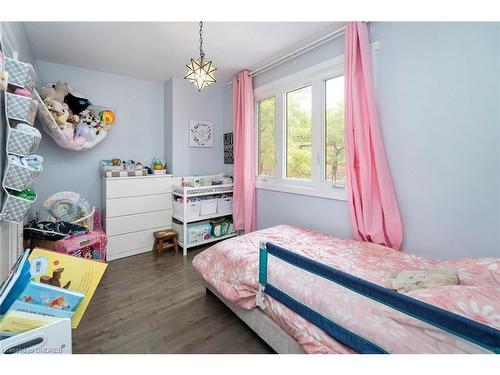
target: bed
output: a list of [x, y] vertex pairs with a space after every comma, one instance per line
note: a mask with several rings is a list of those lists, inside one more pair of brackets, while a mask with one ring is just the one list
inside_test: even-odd
[[[281, 225], [224, 241], [213, 246], [196, 256], [192, 262], [209, 289], [213, 292], [278, 352], [333, 353], [372, 352], [405, 353], [480, 353], [495, 352], [498, 348], [500, 321], [500, 260], [492, 258], [475, 258], [444, 261], [407, 254], [374, 244], [343, 239], [311, 230], [287, 225]], [[434, 265], [440, 264], [456, 271], [461, 285], [422, 289], [407, 293], [403, 297], [448, 313], [455, 319], [463, 319], [474, 328], [484, 329], [490, 344], [486, 348], [447, 330], [389, 307], [338, 285], [332, 285], [331, 281], [277, 259], [269, 259], [266, 265], [268, 282], [265, 293], [261, 296], [262, 279], [259, 285], [259, 249], [261, 243], [274, 245], [296, 255], [349, 275], [380, 289], [390, 272], [404, 269], [425, 270]], [[305, 314], [301, 314], [293, 305], [271, 293], [274, 288], [307, 306], [348, 333], [364, 345], [354, 345], [344, 337], [343, 332], [333, 334]], [[261, 308], [255, 308], [262, 296]], [[299, 346], [289, 342], [291, 337]], [[276, 342], [286, 343], [281, 348]]]

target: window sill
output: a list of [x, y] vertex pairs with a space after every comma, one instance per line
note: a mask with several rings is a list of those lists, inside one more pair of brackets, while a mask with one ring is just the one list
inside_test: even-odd
[[345, 188], [323, 187], [303, 186], [287, 184], [281, 184], [267, 181], [257, 180], [256, 183], [256, 189], [268, 190], [287, 193], [310, 196], [315, 197], [343, 201], [347, 201], [348, 197], [347, 191]]

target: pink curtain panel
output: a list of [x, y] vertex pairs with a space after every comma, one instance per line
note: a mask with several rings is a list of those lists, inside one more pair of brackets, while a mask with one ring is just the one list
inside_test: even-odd
[[233, 204], [233, 218], [235, 230], [243, 230], [247, 233], [255, 230], [255, 159], [254, 136], [254, 106], [253, 83], [248, 71], [242, 71], [233, 80], [233, 116], [234, 138], [234, 181]]
[[345, 55], [345, 77], [346, 81], [345, 92], [345, 131], [348, 197], [354, 238], [358, 240], [371, 242], [384, 245], [399, 250], [402, 242], [403, 234], [401, 219], [396, 197], [384, 149], [374, 97], [371, 51], [367, 26], [364, 22], [347, 22], [346, 26]]

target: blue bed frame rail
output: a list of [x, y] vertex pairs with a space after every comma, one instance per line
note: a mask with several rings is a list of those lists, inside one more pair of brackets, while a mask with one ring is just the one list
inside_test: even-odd
[[262, 242], [260, 246], [259, 259], [259, 293], [257, 297], [257, 305], [265, 309], [263, 295], [264, 293], [280, 302], [305, 319], [316, 325], [332, 337], [351, 349], [359, 353], [383, 354], [388, 352], [376, 344], [346, 329], [293, 298], [269, 283], [267, 278], [268, 268], [268, 254], [274, 256], [287, 263], [326, 279], [359, 294], [434, 326], [494, 353], [500, 353], [500, 331], [488, 326], [435, 306], [410, 297], [318, 262], [271, 243]]

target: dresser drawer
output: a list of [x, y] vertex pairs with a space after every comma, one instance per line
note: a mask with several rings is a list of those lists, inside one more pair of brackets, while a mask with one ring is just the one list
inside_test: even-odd
[[133, 177], [135, 178], [123, 179], [124, 180], [119, 179], [113, 180], [112, 178], [106, 179], [106, 199], [114, 198], [133, 197], [147, 195], [171, 193], [172, 191], [172, 177]]
[[170, 228], [162, 227], [150, 229], [144, 231], [108, 237], [107, 254], [107, 261], [120, 258], [131, 255], [138, 254], [143, 252], [152, 251], [154, 241], [153, 234], [156, 231]]
[[172, 210], [172, 195], [167, 193], [168, 194], [147, 195], [143, 196], [122, 198], [108, 199], [106, 203], [106, 212], [107, 218], [151, 212], [156, 211]]
[[108, 236], [112, 236], [129, 233], [147, 230], [147, 229], [162, 228], [170, 228], [172, 224], [172, 210], [167, 210], [165, 211], [158, 211], [140, 214], [107, 218], [106, 219], [106, 232]]

